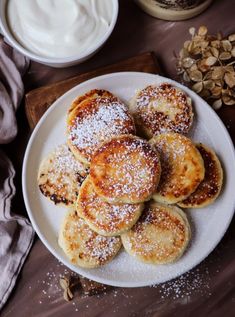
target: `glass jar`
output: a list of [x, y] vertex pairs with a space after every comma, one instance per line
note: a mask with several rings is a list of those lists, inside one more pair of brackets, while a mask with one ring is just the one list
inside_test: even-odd
[[213, 0], [134, 0], [144, 11], [153, 16], [164, 20], [175, 21], [188, 19], [199, 14], [207, 8]]

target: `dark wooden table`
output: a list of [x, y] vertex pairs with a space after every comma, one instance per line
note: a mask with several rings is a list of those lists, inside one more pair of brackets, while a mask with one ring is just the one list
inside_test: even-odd
[[[112, 288], [99, 295], [86, 296], [80, 291], [70, 303], [65, 301], [58, 283], [60, 274], [66, 275], [68, 270], [55, 259], [37, 237], [20, 276], [16, 287], [1, 314], [2, 317], [40, 316], [44, 317], [55, 316], [116, 316], [202, 316], [224, 316], [228, 317], [235, 316], [235, 239], [234, 235], [235, 223], [234, 218], [226, 234], [215, 250], [198, 266], [188, 273], [177, 279], [155, 287], [133, 288]], [[131, 0], [120, 0], [120, 13], [116, 27], [112, 35], [101, 51], [84, 64], [66, 69], [55, 69], [34, 63], [32, 63], [29, 71], [25, 78], [26, 91], [76, 75], [147, 51], [154, 51], [160, 61], [163, 72], [168, 77], [176, 79], [175, 61], [174, 52], [178, 52], [183, 43], [188, 37], [188, 27], [204, 25], [208, 26], [210, 34], [221, 30], [225, 35], [235, 31], [235, 25], [234, 21], [235, 11], [234, 1], [228, 0], [221, 1], [217, 0], [201, 15], [187, 21], [177, 22], [168, 22], [155, 19], [142, 12]], [[16, 180], [17, 194], [13, 203], [13, 209], [17, 213], [26, 215], [21, 188], [21, 171], [23, 156], [30, 133], [22, 104], [22, 106], [18, 113], [19, 133], [15, 141], [3, 148], [11, 158], [17, 171]], [[235, 107], [224, 107], [218, 113], [228, 130], [235, 143]]]

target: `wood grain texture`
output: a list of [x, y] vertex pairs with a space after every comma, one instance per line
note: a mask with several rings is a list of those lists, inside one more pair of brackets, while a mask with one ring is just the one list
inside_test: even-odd
[[161, 74], [160, 68], [156, 59], [154, 53], [148, 52], [137, 56], [132, 57], [114, 64], [106, 66], [102, 68], [70, 78], [66, 80], [62, 81], [46, 86], [33, 90], [26, 94], [25, 101], [25, 109], [28, 121], [31, 129], [34, 129], [37, 123], [46, 110], [51, 106], [53, 102], [70, 89], [79, 84], [89, 79], [102, 75], [115, 72], [130, 71], [134, 71], [152, 73], [156, 73]]

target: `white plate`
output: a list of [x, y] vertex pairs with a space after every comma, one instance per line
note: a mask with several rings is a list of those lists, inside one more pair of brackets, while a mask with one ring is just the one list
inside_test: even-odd
[[[99, 282], [115, 286], [133, 287], [151, 285], [169, 280], [191, 269], [204, 259], [215, 247], [221, 239], [227, 229], [233, 215], [235, 207], [235, 198], [234, 194], [235, 184], [235, 156], [233, 144], [225, 127], [213, 110], [197, 95], [185, 87], [171, 80], [156, 75], [143, 73], [127, 72], [123, 73], [114, 73], [92, 79], [77, 86], [58, 99], [43, 116], [34, 131], [28, 144], [23, 165], [23, 193], [27, 210], [31, 221], [39, 237], [52, 254], [72, 270], [86, 277]], [[212, 147], [221, 159], [225, 175], [225, 179], [222, 193], [215, 203], [201, 210], [188, 211], [189, 219], [192, 226], [192, 241], [187, 251], [180, 260], [173, 264], [155, 266], [141, 263], [123, 251], [110, 263], [100, 269], [83, 269], [70, 264], [57, 242], [59, 226], [67, 209], [56, 207], [41, 194], [37, 185], [37, 173], [40, 162], [46, 155], [58, 145], [65, 142], [65, 131], [66, 111], [73, 100], [79, 95], [91, 89], [97, 88], [110, 90], [127, 103], [137, 90], [143, 88], [149, 84], [158, 84], [166, 81], [172, 83], [186, 91], [193, 101], [195, 116], [194, 124], [190, 135], [196, 142], [200, 141]]]

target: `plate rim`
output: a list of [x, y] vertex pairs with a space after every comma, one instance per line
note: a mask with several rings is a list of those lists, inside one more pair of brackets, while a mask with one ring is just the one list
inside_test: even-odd
[[[30, 207], [27, 191], [26, 179], [27, 167], [27, 163], [31, 148], [37, 133], [47, 116], [66, 98], [80, 87], [82, 87], [97, 80], [118, 76], [150, 76], [159, 78], [164, 81], [174, 84], [188, 93], [189, 92], [192, 96], [200, 99], [214, 117], [226, 135], [226, 140], [229, 144], [229, 146], [233, 153], [233, 160], [235, 163], [235, 148], [229, 133], [224, 124], [216, 112], [208, 104], [208, 103], [193, 91], [180, 83], [167, 77], [151, 73], [126, 71], [124, 72], [116, 72], [94, 77], [75, 86], [59, 97], [46, 111], [40, 119], [34, 129], [28, 141], [23, 160], [22, 177], [22, 187], [23, 197], [27, 213], [33, 227], [41, 241], [52, 254], [58, 260], [73, 271], [74, 271], [74, 265], [69, 262], [69, 260], [65, 261], [50, 244], [43, 235], [35, 219]], [[77, 273], [82, 275], [97, 282], [118, 287], [141, 287], [159, 284], [166, 282], [183, 274], [190, 271], [208, 257], [223, 238], [232, 220], [235, 210], [235, 198], [230, 209], [234, 208], [226, 218], [226, 223], [223, 228], [222, 234], [214, 241], [213, 246], [209, 251], [200, 253], [202, 254], [197, 261], [185, 269], [184, 266], [176, 273], [170, 273], [168, 277], [160, 282], [153, 282], [149, 283], [149, 281], [145, 282], [129, 282], [106, 279], [98, 277], [94, 277], [94, 274], [90, 273], [93, 270], [87, 270], [84, 275], [84, 272], [77, 272]], [[79, 271], [80, 267], [76, 267]]]

